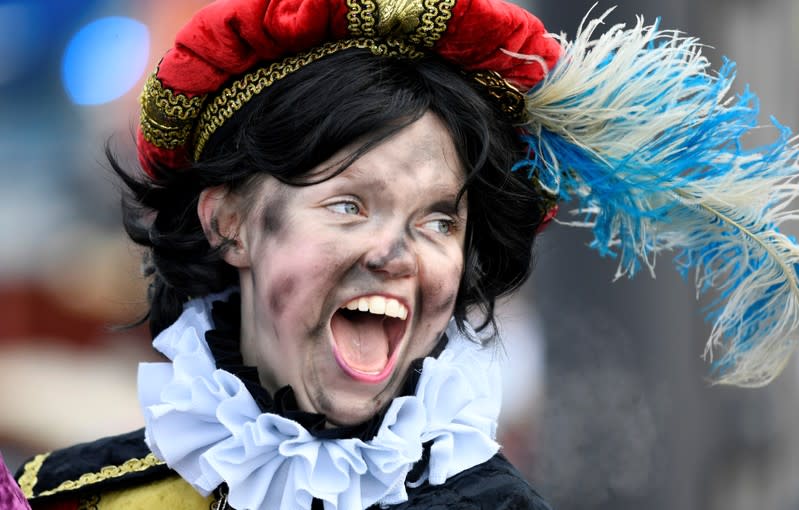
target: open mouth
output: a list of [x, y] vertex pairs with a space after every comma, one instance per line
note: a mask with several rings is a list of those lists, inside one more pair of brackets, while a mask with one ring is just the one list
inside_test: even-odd
[[342, 370], [354, 379], [362, 382], [377, 383], [382, 382], [393, 372], [397, 351], [406, 330], [407, 307], [396, 299], [373, 295], [354, 299], [344, 304], [331, 318], [331, 327], [334, 344], [334, 355]]

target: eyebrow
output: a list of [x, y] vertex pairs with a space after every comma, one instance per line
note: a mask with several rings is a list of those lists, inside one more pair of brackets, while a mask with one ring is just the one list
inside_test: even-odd
[[[430, 211], [440, 211], [455, 216], [462, 216], [459, 205], [465, 203], [466, 197], [465, 193], [458, 199], [462, 188], [460, 187], [454, 192], [444, 185], [438, 183], [427, 189], [428, 195], [441, 195], [441, 197], [426, 208]], [[349, 181], [358, 180], [367, 187], [374, 187], [387, 181], [383, 179], [374, 178], [369, 174], [368, 169], [361, 166], [358, 160], [356, 160], [338, 176]], [[465, 204], [461, 208], [466, 209]]]
[[449, 215], [458, 216], [460, 215], [460, 211], [458, 209], [455, 202], [455, 198], [449, 200], [441, 200], [434, 203], [430, 205], [429, 209], [432, 211], [439, 211]]
[[437, 182], [426, 190], [426, 194], [435, 200], [429, 207], [430, 210], [434, 210], [441, 211], [445, 213], [460, 216], [460, 209], [466, 209], [467, 199], [465, 187], [465, 182], [458, 183], [454, 190], [446, 184]]

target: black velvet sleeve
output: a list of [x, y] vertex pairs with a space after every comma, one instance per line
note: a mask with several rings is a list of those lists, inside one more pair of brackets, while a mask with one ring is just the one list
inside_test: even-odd
[[487, 462], [465, 471], [449, 479], [444, 485], [432, 486], [426, 483], [416, 489], [408, 489], [409, 500], [403, 504], [389, 507], [393, 510], [445, 510], [449, 509], [470, 510], [551, 510], [550, 506], [538, 495], [521, 475], [504, 456], [498, 454]]

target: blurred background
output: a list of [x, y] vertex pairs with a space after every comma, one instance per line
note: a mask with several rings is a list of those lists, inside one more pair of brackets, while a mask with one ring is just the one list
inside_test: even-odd
[[[206, 0], [0, 0], [0, 231], [4, 237], [0, 253], [0, 450], [13, 470], [30, 454], [140, 427], [142, 422], [136, 401], [135, 377], [137, 362], [153, 358], [145, 328], [119, 329], [111, 326], [130, 323], [143, 313], [145, 282], [138, 276], [140, 255], [121, 231], [119, 192], [105, 162], [103, 148], [107, 142], [125, 162], [134, 165], [133, 139], [139, 89], [183, 22]], [[536, 487], [557, 509], [799, 510], [799, 376], [794, 361], [771, 386], [756, 391], [709, 386], [701, 355], [708, 332], [691, 286], [680, 279], [664, 256], [655, 282], [647, 276], [611, 283], [616, 264], [587, 250], [588, 233], [553, 224], [541, 237], [533, 279], [518, 297], [504, 304], [500, 311], [508, 356], [502, 441], [508, 454]], [[634, 23], [636, 13], [701, 37], [714, 64], [726, 55], [739, 63], [739, 92], [747, 82], [760, 95], [764, 125], [772, 113], [784, 124], [799, 128], [799, 3], [795, 0], [620, 1], [609, 22]], [[562, 0], [524, 4], [544, 20], [550, 31], [573, 34], [594, 1]], [[605, 2], [593, 9], [597, 15], [613, 4]]]

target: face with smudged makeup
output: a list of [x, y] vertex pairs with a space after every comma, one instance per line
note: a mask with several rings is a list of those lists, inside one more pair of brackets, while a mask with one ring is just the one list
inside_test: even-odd
[[[467, 196], [457, 200], [465, 176], [448, 131], [437, 116], [428, 113], [357, 159], [343, 172], [316, 184], [303, 187], [289, 186], [267, 176], [250, 195], [254, 205], [243, 218], [235, 219], [236, 207], [218, 206], [226, 201], [211, 202], [206, 217], [226, 216], [225, 224], [235, 224], [236, 246], [227, 251], [224, 258], [239, 269], [242, 300], [242, 350], [245, 362], [257, 366], [262, 384], [273, 393], [282, 386], [291, 385], [302, 410], [325, 414], [332, 425], [353, 425], [367, 420], [387, 404], [398, 392], [412, 360], [429, 355], [450, 320], [463, 270]], [[311, 172], [333, 168], [357, 147], [347, 147]]]

